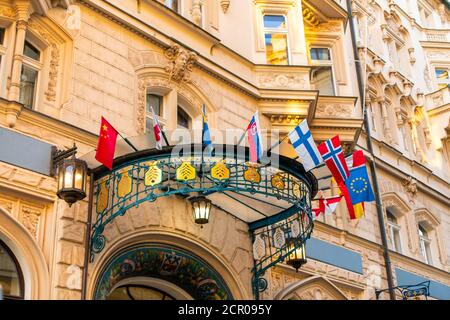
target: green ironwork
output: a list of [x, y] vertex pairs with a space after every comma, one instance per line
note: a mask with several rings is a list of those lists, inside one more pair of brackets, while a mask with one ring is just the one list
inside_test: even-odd
[[[202, 146], [193, 145], [186, 148], [178, 148], [184, 150], [180, 155], [174, 156], [172, 146], [160, 151], [155, 150], [137, 153], [117, 160], [114, 169], [108, 173], [104, 168], [97, 170], [94, 183], [95, 197], [96, 219], [92, 226], [91, 260], [104, 249], [106, 242], [103, 232], [106, 226], [117, 217], [125, 214], [128, 210], [145, 202], [155, 202], [158, 198], [173, 195], [188, 196], [192, 194], [208, 195], [214, 193], [230, 192], [251, 197], [257, 195], [285, 201], [289, 206], [277, 214], [248, 224], [253, 239], [258, 236], [263, 237], [266, 244], [267, 252], [260, 260], [256, 260], [253, 272], [253, 287], [256, 299], [267, 286], [267, 282], [262, 276], [267, 269], [286, 258], [294, 249], [309, 238], [313, 228], [313, 221], [311, 213], [311, 200], [317, 191], [317, 181], [311, 173], [305, 173], [303, 167], [296, 161], [280, 156], [278, 165], [273, 167], [269, 165], [257, 165], [248, 163], [248, 150], [234, 146], [225, 146], [220, 150], [228, 150], [222, 152], [216, 151], [210, 156], [202, 155]], [[275, 243], [273, 237], [278, 228], [286, 238], [294, 239], [289, 247], [286, 243]], [[281, 233], [277, 232], [278, 238], [282, 238]], [[269, 200], [260, 200], [269, 204]]]

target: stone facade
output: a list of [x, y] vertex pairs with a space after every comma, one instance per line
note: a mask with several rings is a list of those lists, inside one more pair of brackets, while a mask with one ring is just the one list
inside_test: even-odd
[[[367, 148], [360, 103], [345, 1], [273, 0], [241, 1], [185, 0], [177, 13], [164, 6], [162, 1], [107, 0], [50, 1], [0, 0], [0, 27], [6, 31], [0, 49], [0, 126], [63, 149], [77, 143], [78, 155], [92, 163], [101, 115], [125, 136], [132, 137], [146, 134], [147, 93], [162, 96], [161, 123], [168, 132], [178, 129], [177, 108], [181, 107], [191, 117], [191, 129], [201, 129], [201, 105], [206, 105], [210, 127], [217, 142], [221, 139], [218, 129], [244, 129], [257, 109], [261, 114], [261, 124], [265, 129], [279, 132], [283, 138], [303, 119], [308, 119], [315, 141], [320, 142], [339, 134], [346, 150]], [[449, 86], [442, 87], [442, 80], [435, 77], [435, 70], [450, 70], [449, 9], [437, 0], [410, 1], [354, 0], [351, 7], [356, 24], [359, 58], [365, 65], [365, 98], [374, 146], [374, 155], [367, 158], [376, 163], [383, 208], [394, 214], [400, 229], [401, 252], [390, 250], [393, 266], [450, 287], [450, 174], [450, 131]], [[24, 299], [81, 299], [82, 295], [88, 215], [88, 197], [70, 207], [56, 196], [57, 183], [54, 177], [33, 172], [16, 165], [0, 162], [0, 238], [16, 254], [24, 276]], [[201, 228], [192, 221], [190, 208], [184, 199], [171, 196], [140, 205], [108, 224], [104, 232], [107, 247], [88, 264], [87, 299], [92, 298], [96, 283], [106, 263], [117, 252], [136, 243], [151, 242], [177, 246], [202, 258], [221, 274], [236, 299], [252, 299], [251, 272], [254, 263], [251, 240], [247, 224], [218, 208], [213, 209], [210, 223]], [[375, 299], [375, 289], [387, 288], [379, 224], [375, 204], [367, 204], [364, 218], [350, 221], [345, 204], [341, 202], [334, 216], [319, 217], [315, 224], [314, 238], [358, 254], [362, 262], [361, 274], [333, 264], [311, 259], [297, 273], [283, 262], [267, 272], [268, 287], [261, 297], [265, 299]], [[262, 17], [266, 14], [281, 14], [288, 18], [289, 65], [267, 65]], [[26, 40], [41, 51], [33, 108], [28, 110], [20, 101], [21, 66], [29, 62], [22, 49]], [[311, 69], [315, 66], [309, 54], [311, 48], [330, 48], [335, 96], [320, 95], [317, 85], [311, 81]], [[424, 226], [430, 239], [431, 263], [426, 264], [421, 251], [418, 224]], [[337, 195], [336, 186], [321, 182], [325, 196]], [[281, 149], [285, 153], [292, 147], [283, 145]], [[235, 26], [241, 26], [237, 38]]]

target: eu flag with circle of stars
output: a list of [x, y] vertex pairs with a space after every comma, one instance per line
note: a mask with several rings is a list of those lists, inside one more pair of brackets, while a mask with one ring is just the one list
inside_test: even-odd
[[366, 167], [365, 162], [365, 158], [362, 150], [354, 151], [353, 158], [353, 166], [350, 170], [350, 176], [346, 179], [345, 183], [347, 188], [353, 205], [364, 202], [371, 202], [375, 200], [375, 197], [371, 186]]

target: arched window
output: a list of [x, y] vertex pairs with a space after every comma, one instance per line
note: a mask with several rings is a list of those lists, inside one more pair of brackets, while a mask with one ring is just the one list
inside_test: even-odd
[[3, 291], [3, 298], [6, 300], [14, 300], [23, 299], [24, 290], [24, 286], [22, 273], [19, 265], [15, 257], [10, 249], [0, 240], [0, 285]]
[[426, 263], [431, 265], [432, 263], [431, 249], [430, 248], [431, 241], [426, 230], [421, 223], [418, 226], [419, 237], [420, 247], [421, 256], [422, 255]]
[[23, 52], [23, 61], [21, 74], [20, 95], [19, 101], [26, 107], [32, 109], [34, 105], [36, 98], [36, 89], [38, 84], [39, 72], [42, 68], [41, 57], [41, 51], [32, 43], [28, 40], [25, 40]]
[[397, 219], [389, 209], [387, 210], [386, 210], [388, 225], [388, 230], [390, 238], [390, 246], [391, 250], [401, 253], [402, 251], [400, 233], [400, 227], [397, 221]]
[[192, 124], [192, 120], [190, 116], [188, 114], [182, 107], [178, 106], [177, 109], [177, 126], [180, 128], [191, 129]]
[[172, 296], [165, 292], [155, 288], [146, 286], [138, 285], [126, 285], [118, 288], [113, 291], [105, 300], [176, 300]]

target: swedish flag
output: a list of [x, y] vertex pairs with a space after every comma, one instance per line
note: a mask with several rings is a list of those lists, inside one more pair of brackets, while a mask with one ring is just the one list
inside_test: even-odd
[[206, 106], [204, 105], [202, 106], [203, 120], [203, 132], [202, 136], [203, 142], [202, 140], [203, 145], [207, 145], [205, 149], [208, 155], [212, 155], [211, 154], [213, 147], [213, 145], [211, 139], [209, 128], [207, 121], [206, 112]]
[[355, 205], [364, 202], [371, 202], [375, 200], [375, 198], [370, 182], [365, 164], [365, 159], [363, 154], [359, 149], [359, 152], [355, 152], [353, 156], [353, 167], [350, 171], [350, 175], [345, 183], [349, 193], [351, 200], [352, 204]]

